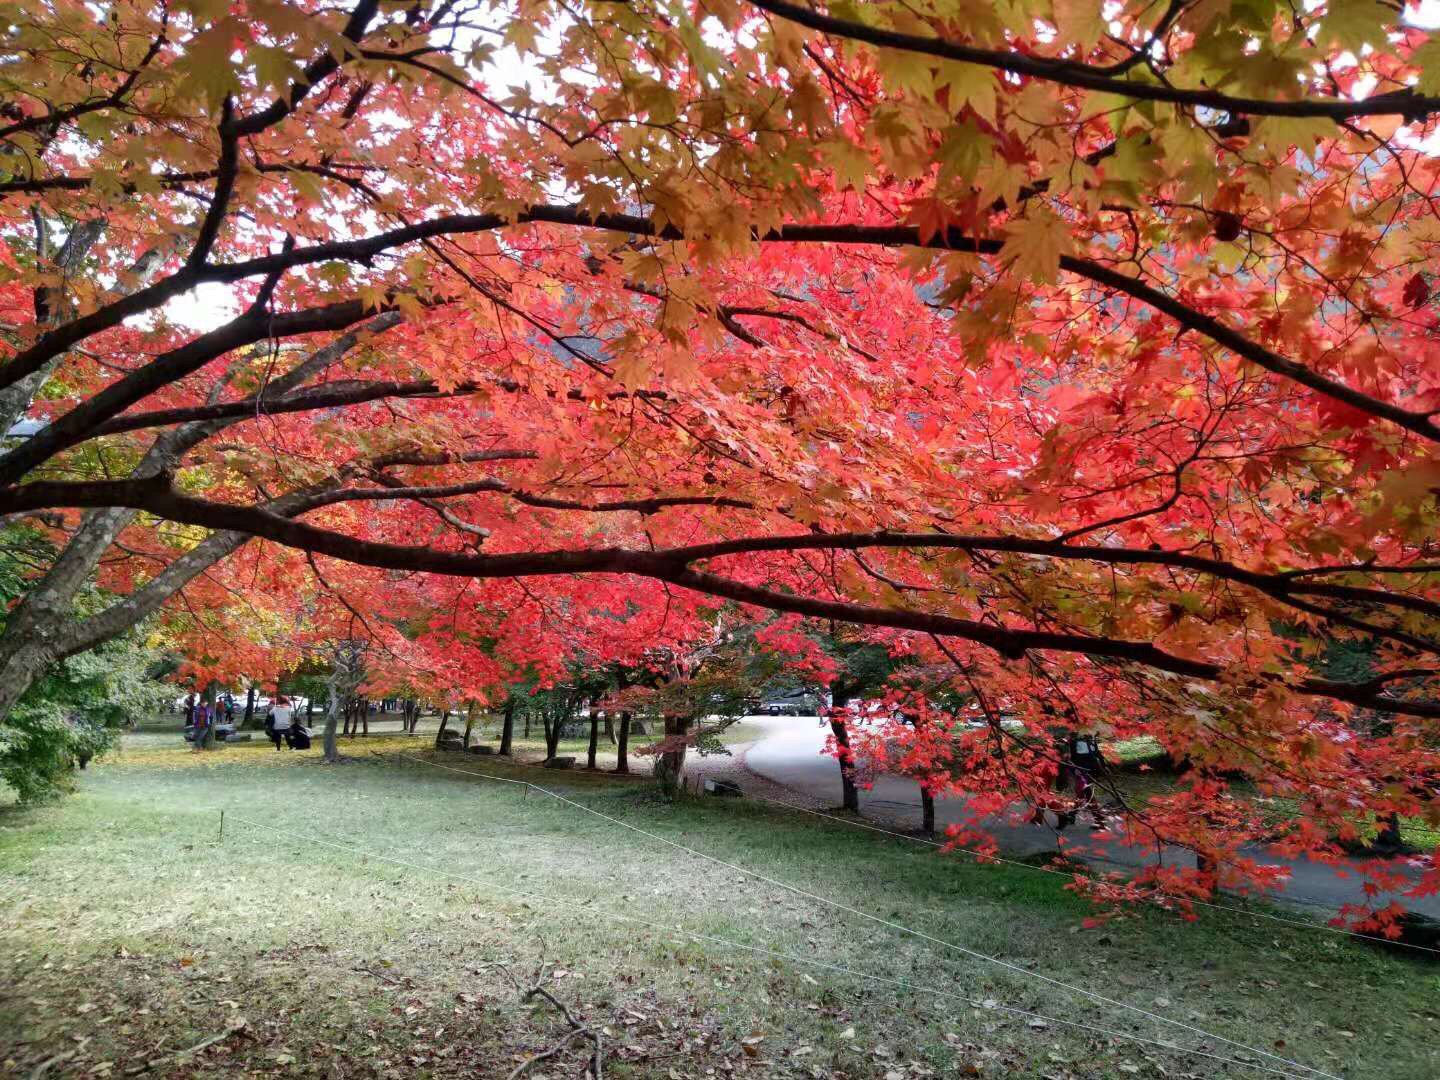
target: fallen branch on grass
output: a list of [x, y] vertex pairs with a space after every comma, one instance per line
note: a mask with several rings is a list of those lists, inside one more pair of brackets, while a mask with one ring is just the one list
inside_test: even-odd
[[544, 987], [543, 962], [535, 975], [535, 984], [526, 989], [504, 964], [496, 964], [522, 995], [522, 1003], [528, 1003], [539, 997], [546, 1001], [560, 1013], [572, 1029], [567, 1035], [550, 1048], [524, 1060], [509, 1073], [507, 1080], [515, 1080], [527, 1070], [539, 1062], [552, 1057], [578, 1038], [588, 1039], [593, 1043], [592, 1070], [593, 1080], [602, 1080], [602, 1044], [600, 1032], [580, 1022], [565, 1005]]
[[352, 969], [358, 972], [368, 974], [390, 984], [399, 985], [401, 981], [382, 972], [377, 971], [367, 967], [362, 966]]
[[588, 1029], [571, 1031], [551, 1048], [526, 1059], [508, 1074], [507, 1080], [515, 1080], [527, 1070], [536, 1064], [556, 1054], [576, 1039], [583, 1036], [596, 1038], [597, 1044], [597, 1062], [598, 1060], [598, 1036], [593, 1035]]
[[183, 1057], [192, 1055], [245, 1029], [247, 1025], [246, 1021], [242, 1016], [232, 1021], [230, 1025], [222, 1032], [207, 1039], [191, 1047], [174, 1052], [176, 1057]]

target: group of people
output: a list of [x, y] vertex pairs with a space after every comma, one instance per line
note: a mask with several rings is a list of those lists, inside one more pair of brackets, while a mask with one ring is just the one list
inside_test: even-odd
[[[277, 695], [267, 712], [265, 730], [277, 750], [281, 749], [282, 742], [292, 749], [303, 750], [310, 748], [311, 732], [303, 724], [296, 722], [294, 706], [290, 699], [283, 695]], [[232, 695], [226, 694], [213, 705], [202, 699], [193, 705], [191, 719], [191, 736], [196, 751], [203, 748], [210, 728], [224, 720], [233, 727], [235, 711], [235, 701]]]

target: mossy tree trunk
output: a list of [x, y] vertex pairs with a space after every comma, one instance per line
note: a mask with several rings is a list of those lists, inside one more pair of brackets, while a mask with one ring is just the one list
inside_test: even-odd
[[628, 762], [628, 746], [632, 721], [632, 713], [624, 710], [621, 714], [617, 744], [617, 763], [615, 773], [627, 774], [631, 771]]
[[[657, 762], [655, 773], [661, 788], [666, 794], [673, 797], [682, 790], [684, 764], [688, 748], [683, 742], [674, 748], [661, 753]], [[664, 719], [666, 739], [682, 738], [688, 735], [692, 721], [688, 716], [667, 715]]]

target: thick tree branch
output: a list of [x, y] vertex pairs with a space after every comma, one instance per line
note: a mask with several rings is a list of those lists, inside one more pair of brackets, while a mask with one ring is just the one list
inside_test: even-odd
[[[1032, 651], [1057, 651], [1128, 663], [1205, 681], [1232, 680], [1239, 674], [1256, 685], [1284, 685], [1303, 693], [1408, 716], [1440, 717], [1440, 703], [1399, 700], [1382, 695], [1391, 675], [1357, 684], [1314, 678], [1292, 680], [1251, 672], [1237, 673], [1220, 664], [1175, 656], [1147, 642], [1009, 627], [930, 612], [876, 607], [809, 597], [755, 586], [690, 568], [697, 548], [651, 551], [605, 548], [480, 555], [367, 541], [290, 519], [262, 508], [215, 503], [176, 493], [164, 475], [140, 480], [76, 483], [38, 482], [0, 492], [0, 514], [63, 506], [132, 506], [178, 522], [260, 536], [291, 547], [373, 567], [477, 578], [502, 578], [607, 573], [643, 576], [711, 595], [774, 610], [839, 621], [931, 633], [974, 641], [1015, 660]], [[1426, 670], [1402, 672], [1393, 677], [1411, 679], [1440, 674]], [[314, 496], [317, 506], [327, 498], [340, 501], [346, 496], [337, 491]]]
[[1140, 100], [1166, 102], [1190, 108], [1212, 109], [1234, 115], [1330, 118], [1337, 122], [1358, 117], [1393, 114], [1417, 119], [1440, 110], [1440, 98], [1422, 96], [1411, 90], [1387, 92], [1356, 100], [1311, 97], [1292, 100], [1237, 97], [1212, 89], [1188, 89], [1155, 82], [1142, 82], [1116, 77], [1114, 67], [1099, 68], [1077, 62], [967, 45], [846, 21], [785, 0], [748, 0], [754, 7], [817, 31], [853, 41], [994, 68], [1009, 73]]
[[924, 548], [1023, 554], [1070, 560], [1092, 561], [1108, 565], [1152, 565], [1184, 569], [1242, 584], [1282, 600], [1289, 595], [1321, 596], [1340, 601], [1404, 608], [1440, 620], [1440, 603], [1410, 594], [1362, 587], [1302, 582], [1289, 573], [1265, 573], [1249, 570], [1224, 560], [1159, 549], [1139, 549], [1094, 545], [1078, 545], [1032, 538], [938, 533], [874, 533], [840, 534], [813, 533], [740, 539], [674, 549], [671, 555], [688, 563], [741, 554], [810, 550], [859, 550], [873, 548], [911, 549]]
[[[1376, 417], [1386, 419], [1429, 440], [1440, 441], [1440, 428], [1428, 414], [1405, 409], [1344, 385], [1283, 356], [1149, 284], [1091, 260], [1075, 256], [1061, 256], [1061, 269], [1134, 297], [1260, 367]], [[218, 279], [241, 279], [299, 264], [333, 260], [364, 261], [387, 249], [439, 235], [491, 231], [509, 225], [497, 215], [449, 215], [353, 241], [332, 242], [209, 269]], [[786, 225], [754, 236], [761, 243], [824, 243], [918, 247], [995, 256], [1003, 246], [1002, 240], [973, 237], [956, 228], [924, 239], [918, 227], [903, 225], [881, 226], [837, 223], [813, 225]], [[590, 215], [574, 206], [536, 205], [520, 213], [515, 223], [545, 223], [618, 231], [661, 239], [684, 240], [684, 233], [673, 225], [659, 227], [650, 218], [621, 214]]]
[[227, 352], [266, 338], [342, 329], [359, 321], [372, 311], [359, 299], [329, 306], [278, 314], [252, 309], [223, 326], [162, 355], [64, 414], [25, 442], [0, 457], [0, 484], [11, 484], [56, 453], [89, 437], [93, 428], [162, 387], [194, 371]]
[[[294, 83], [286, 96], [275, 100], [265, 109], [240, 119], [235, 126], [236, 135], [243, 137], [258, 134], [288, 116], [317, 85], [339, 69], [348, 57], [336, 55], [336, 51], [328, 50], [305, 67], [301, 78]], [[352, 43], [361, 41], [379, 10], [379, 0], [358, 0], [340, 35]]]
[[189, 422], [258, 417], [339, 407], [388, 399], [446, 398], [473, 394], [485, 389], [485, 384], [471, 382], [459, 384], [444, 392], [431, 380], [399, 381], [346, 381], [272, 396], [267, 391], [240, 400], [122, 415], [98, 425], [89, 433], [91, 437]]
[[187, 259], [187, 267], [201, 267], [206, 263], [228, 209], [238, 172], [239, 135], [235, 129], [232, 98], [228, 95], [224, 98], [219, 126], [220, 150], [213, 194], [200, 227], [196, 241]]
[[[42, 366], [48, 358], [91, 335], [158, 305], [203, 281], [237, 281], [262, 275], [270, 276], [295, 267], [334, 260], [365, 262], [390, 249], [434, 237], [498, 230], [513, 224], [542, 223], [617, 231], [663, 239], [684, 240], [684, 234], [674, 226], [659, 227], [649, 218], [620, 214], [589, 215], [576, 206], [533, 206], [512, 220], [497, 214], [448, 215], [382, 232], [362, 239], [315, 244], [235, 263], [184, 269], [173, 276], [48, 333], [4, 367], [0, 387]], [[1440, 427], [1428, 414], [1402, 408], [1337, 382], [1275, 352], [1149, 284], [1091, 260], [1063, 255], [1059, 265], [1066, 271], [1134, 297], [1260, 367], [1370, 415], [1390, 421], [1429, 440], [1440, 441]], [[761, 243], [825, 243], [917, 247], [995, 256], [1003, 247], [1001, 240], [970, 237], [957, 229], [923, 239], [916, 226], [818, 225], [787, 225], [755, 236]]]

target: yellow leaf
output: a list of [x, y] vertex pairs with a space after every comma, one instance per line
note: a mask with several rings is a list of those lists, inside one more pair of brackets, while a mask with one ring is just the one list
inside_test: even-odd
[[994, 124], [996, 117], [996, 78], [992, 69], [980, 65], [954, 62], [946, 62], [941, 65], [937, 86], [949, 86], [951, 95], [950, 106], [957, 111], [961, 104], [968, 104], [979, 116]]
[[1253, 138], [1255, 143], [1263, 147], [1276, 161], [1282, 161], [1293, 147], [1308, 158], [1314, 158], [1316, 141], [1335, 137], [1336, 130], [1334, 122], [1328, 118], [1312, 117], [1281, 117], [1271, 116], [1260, 119], [1256, 124]]
[[1093, 0], [1054, 0], [1054, 20], [1058, 33], [1058, 45], [1071, 44], [1087, 48], [1096, 44], [1109, 29], [1104, 14], [1104, 5]]
[[864, 191], [872, 165], [869, 154], [861, 147], [845, 139], [832, 139], [820, 144], [820, 151], [845, 187], [858, 191]]
[[1006, 241], [1000, 252], [1000, 261], [1016, 274], [1038, 282], [1053, 282], [1057, 280], [1061, 256], [1073, 250], [1069, 224], [1046, 209], [1033, 208], [1026, 217], [1013, 221], [1005, 227]]
[[931, 61], [915, 54], [895, 49], [881, 49], [877, 51], [876, 65], [889, 89], [912, 98], [929, 98], [933, 93], [936, 86]]
[[239, 89], [236, 66], [231, 60], [231, 54], [241, 33], [239, 21], [233, 17], [225, 17], [194, 36], [186, 43], [184, 54], [173, 67], [185, 74], [179, 91], [182, 97], [198, 97], [216, 109], [225, 96]]
[[1386, 41], [1386, 33], [1391, 24], [1396, 21], [1396, 16], [1374, 0], [1329, 0], [1326, 13], [1319, 24], [1318, 43], [1322, 46], [1334, 46], [1359, 52], [1365, 45], [1383, 45]]
[[1426, 42], [1414, 51], [1409, 58], [1409, 63], [1419, 68], [1417, 88], [1424, 95], [1440, 95], [1440, 38]]

